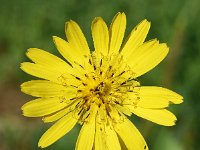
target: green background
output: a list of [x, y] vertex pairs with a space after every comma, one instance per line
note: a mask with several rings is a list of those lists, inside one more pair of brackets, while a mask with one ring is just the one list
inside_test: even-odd
[[[23, 117], [20, 108], [24, 103], [32, 98], [20, 92], [19, 85], [23, 82], [34, 78], [19, 70], [20, 63], [28, 60], [25, 56], [26, 50], [31, 47], [41, 48], [55, 54], [58, 54], [52, 40], [52, 36], [55, 35], [65, 38], [64, 29], [64, 23], [71, 19], [77, 21], [82, 28], [86, 36], [91, 48], [92, 46], [92, 41], [90, 29], [90, 25], [93, 18], [99, 16], [103, 17], [107, 23], [110, 23], [113, 16], [119, 11], [127, 13], [127, 25], [126, 36], [135, 25], [145, 18], [152, 22], [152, 26], [148, 35], [147, 39], [157, 38], [162, 42], [166, 42], [170, 48], [170, 53], [164, 61], [152, 71], [139, 78], [142, 85], [153, 85], [166, 87], [179, 93], [184, 96], [184, 104], [169, 107], [175, 113], [178, 119], [176, 126], [170, 127], [164, 127], [134, 116], [131, 119], [145, 138], [151, 150], [195, 150], [199, 148], [200, 134], [200, 121], [199, 117], [200, 113], [200, 20], [199, 16], [200, 10], [200, 0], [30, 0], [0, 0], [0, 150], [38, 150], [37, 143], [41, 135], [50, 125], [43, 124], [41, 119]], [[80, 127], [76, 126], [71, 132], [54, 144], [46, 149], [48, 150], [73, 150]]]

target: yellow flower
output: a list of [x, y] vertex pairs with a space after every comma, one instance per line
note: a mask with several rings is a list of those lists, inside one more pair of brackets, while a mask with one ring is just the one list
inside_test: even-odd
[[135, 27], [122, 45], [126, 24], [126, 17], [124, 13], [118, 13], [114, 18], [109, 29], [103, 19], [98, 17], [93, 20], [91, 27], [95, 50], [91, 52], [84, 36], [80, 28], [76, 22], [72, 21], [67, 22], [65, 26], [67, 41], [55, 36], [53, 38], [55, 44], [59, 52], [67, 60], [65, 61], [49, 53], [37, 48], [30, 48], [26, 54], [34, 63], [27, 62], [21, 63], [21, 69], [27, 73], [41, 79], [26, 82], [21, 85], [21, 90], [25, 93], [39, 98], [26, 103], [22, 106], [23, 114], [28, 117], [43, 117], [44, 123], [58, 121], [52, 127], [45, 132], [39, 141], [38, 145], [43, 148], [49, 146], [67, 133], [79, 122], [82, 126], [76, 145], [76, 150], [120, 150], [122, 141], [128, 150], [147, 150], [148, 148], [144, 139], [138, 130], [126, 116], [130, 116], [132, 113], [138, 116], [161, 125], [168, 126], [175, 125], [176, 117], [171, 112], [165, 109], [171, 104], [180, 104], [183, 100], [182, 96], [165, 88], [152, 86], [140, 86], [137, 78], [150, 70], [160, 63], [165, 57], [169, 50], [165, 43], [160, 43], [155, 39], [145, 42], [144, 41], [150, 27], [150, 22], [144, 20]]

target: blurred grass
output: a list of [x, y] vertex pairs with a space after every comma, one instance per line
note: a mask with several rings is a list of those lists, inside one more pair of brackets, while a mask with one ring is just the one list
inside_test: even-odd
[[[199, 147], [200, 133], [199, 119], [200, 109], [200, 103], [199, 99], [200, 95], [200, 29], [199, 10], [200, 0], [98, 0], [86, 0], [82, 1], [74, 0], [31, 0], [33, 1], [22, 0], [18, 1], [14, 0], [1, 0], [0, 3], [0, 90], [0, 150], [36, 150], [38, 140], [42, 134], [48, 127], [43, 124], [41, 120], [37, 119], [22, 117], [20, 109], [21, 105], [31, 98], [21, 93], [19, 87], [20, 83], [32, 78], [19, 69], [19, 63], [28, 60], [25, 56], [26, 49], [32, 47], [41, 48], [53, 53], [59, 55], [53, 44], [51, 36], [56, 35], [64, 38], [64, 23], [71, 19], [77, 21], [82, 28], [86, 36], [91, 48], [92, 46], [92, 41], [90, 29], [90, 25], [93, 18], [97, 16], [102, 16], [108, 24], [117, 12], [122, 11], [126, 13], [128, 22], [127, 25], [126, 36], [135, 25], [143, 19], [146, 18], [153, 24], [147, 39], [157, 38], [162, 42], [167, 42], [170, 48], [170, 53], [167, 58], [157, 67], [153, 70], [140, 78], [142, 85], [151, 85], [164, 86], [176, 91], [184, 96], [185, 100], [183, 104], [178, 106], [174, 106], [170, 109], [177, 115], [178, 119], [177, 125], [173, 127], [162, 127], [142, 119], [135, 117], [131, 118], [144, 136], [150, 148], [154, 150], [192, 150]], [[57, 149], [74, 149], [75, 142], [79, 131], [79, 126], [78, 126], [62, 139], [48, 148], [48, 150]]]

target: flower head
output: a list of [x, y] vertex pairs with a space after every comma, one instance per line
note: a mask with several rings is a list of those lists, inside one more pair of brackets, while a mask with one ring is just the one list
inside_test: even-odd
[[122, 44], [123, 39], [126, 26], [126, 17], [124, 13], [118, 13], [114, 18], [109, 29], [103, 19], [99, 17], [95, 18], [92, 23], [92, 35], [95, 49], [92, 53], [80, 28], [76, 22], [70, 21], [66, 23], [65, 29], [67, 41], [55, 36], [53, 38], [55, 44], [59, 52], [66, 60], [57, 57], [45, 51], [35, 48], [30, 48], [26, 54], [34, 63], [27, 62], [21, 63], [21, 69], [27, 73], [41, 79], [29, 81], [22, 84], [21, 88], [24, 93], [34, 96], [38, 98], [27, 103], [22, 106], [23, 114], [29, 117], [43, 117], [43, 122], [52, 122], [57, 121], [54, 125], [45, 132], [39, 141], [39, 146], [43, 148], [49, 146], [67, 133], [79, 122], [82, 126], [76, 145], [76, 150], [89, 150], [93, 149], [98, 150], [120, 150], [122, 141], [128, 150], [137, 150], [148, 149], [146, 142], [135, 126], [125, 117], [133, 114], [161, 125], [168, 126], [175, 125], [176, 117], [166, 109], [171, 104], [180, 104], [182, 101], [182, 96], [165, 88], [152, 86], [141, 86], [137, 78], [152, 69], [164, 59], [168, 52], [168, 47], [164, 44], [155, 39], [145, 42], [144, 41], [150, 27], [150, 23], [145, 19], [135, 27], [131, 32], [126, 41]]

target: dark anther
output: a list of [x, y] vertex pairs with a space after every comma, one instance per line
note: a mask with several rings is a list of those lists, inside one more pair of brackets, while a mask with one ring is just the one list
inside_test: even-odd
[[82, 110], [78, 112], [78, 115], [80, 115], [82, 111]]
[[88, 78], [89, 77], [86, 73], [85, 76], [86, 77]]
[[86, 119], [89, 117], [90, 113], [89, 112], [85, 118]]
[[92, 76], [93, 80], [95, 80], [95, 78], [96, 77]]
[[119, 102], [117, 101], [114, 102], [117, 104], [119, 104]]
[[75, 97], [74, 97], [69, 100], [73, 100], [77, 98]]
[[78, 80], [82, 80], [78, 77], [74, 77]]
[[80, 63], [79, 65], [80, 67], [84, 69], [84, 68]]
[[82, 92], [82, 90], [78, 90], [77, 92]]
[[111, 76], [112, 78], [114, 75], [114, 73], [112, 73]]
[[76, 88], [78, 88], [78, 87], [74, 85], [69, 85]]
[[144, 149], [146, 149], [147, 148], [145, 144]]
[[95, 92], [99, 91], [98, 87], [97, 86], [94, 90]]
[[120, 84], [122, 85], [126, 84], [126, 81], [125, 81]]
[[100, 61], [100, 68], [102, 64], [102, 58]]
[[102, 71], [100, 71], [100, 75], [102, 75]]
[[78, 102], [75, 107], [77, 108], [77, 106], [81, 103], [79, 102]]
[[117, 76], [120, 76], [126, 72], [124, 71], [122, 72]]
[[89, 63], [92, 65], [91, 59], [89, 59]]
[[93, 68], [94, 66], [94, 70], [96, 70], [96, 66], [94, 64]]
[[111, 67], [110, 65], [108, 70], [110, 71], [112, 69], [112, 65]]
[[85, 83], [81, 83], [85, 86], [88, 84]]

